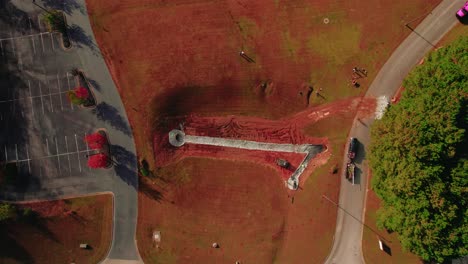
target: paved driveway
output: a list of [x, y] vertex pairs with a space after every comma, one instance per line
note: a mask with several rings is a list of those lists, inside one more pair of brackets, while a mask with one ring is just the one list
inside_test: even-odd
[[[31, 1], [13, 0], [0, 0], [0, 162], [15, 163], [18, 169], [18, 177], [14, 184], [5, 187], [0, 193], [0, 199], [12, 201], [51, 199], [108, 191], [114, 193], [114, 229], [112, 245], [108, 258], [126, 260], [140, 260], [136, 247], [135, 238], [137, 210], [137, 170], [134, 144], [130, 127], [118, 93], [96, 44], [89, 24], [84, 1], [35, 1], [39, 5], [48, 8], [57, 8], [66, 12], [73, 47], [69, 50], [63, 49], [59, 33], [48, 33], [40, 15], [45, 12]], [[90, 170], [86, 164], [86, 155], [91, 152], [83, 140], [85, 135], [93, 132], [100, 127], [107, 131], [112, 145], [111, 149], [115, 163], [112, 169]], [[82, 69], [93, 86], [98, 104], [95, 109], [85, 109], [71, 105], [66, 96], [67, 91], [77, 86], [76, 79], [70, 74], [73, 68]]]
[[[365, 198], [368, 187], [367, 176], [368, 166], [365, 152], [370, 141], [370, 127], [374, 119], [355, 120], [349, 136], [356, 137], [361, 142], [357, 159], [358, 170], [357, 177], [358, 184], [352, 185], [343, 178], [341, 183], [338, 215], [333, 248], [325, 263], [364, 263], [361, 244], [363, 228], [363, 219], [365, 206]], [[391, 99], [409, 72], [436, 43], [458, 22], [454, 15], [457, 9], [463, 4], [465, 0], [444, 0], [438, 7], [434, 9], [414, 31], [395, 51], [380, 71], [367, 92], [366, 97], [375, 97], [386, 96]]]

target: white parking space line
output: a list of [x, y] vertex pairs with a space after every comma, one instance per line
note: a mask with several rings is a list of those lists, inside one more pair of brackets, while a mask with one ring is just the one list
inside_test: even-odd
[[52, 154], [50, 152], [48, 140], [46, 137], [45, 141], [46, 139], [46, 146], [48, 155]]
[[59, 97], [60, 99], [61, 109], [63, 112], [63, 105], [61, 93], [61, 87], [60, 83], [59, 74], [57, 74], [57, 83], [60, 96]]
[[[69, 166], [69, 174], [71, 177], [71, 168], [70, 155], [67, 155], [68, 162]], [[67, 136], [65, 136], [65, 142], [67, 154], [69, 152], [67, 138]]]
[[29, 79], [28, 81], [29, 90], [30, 94], [30, 98], [31, 106], [32, 116], [34, 116], [34, 107], [33, 102], [32, 91], [30, 81]]
[[49, 34], [51, 41], [52, 46], [52, 50], [56, 50], [55, 49], [53, 38], [53, 34]]
[[18, 148], [16, 143], [15, 145], [16, 159], [17, 160], [19, 160], [18, 153]]
[[32, 37], [31, 40], [32, 40], [33, 54], [36, 54], [36, 50], [34, 37]]
[[21, 72], [23, 69], [23, 63], [22, 59], [20, 55], [22, 54], [20, 53], [19, 52], [17, 57], [18, 59], [18, 67]]
[[42, 109], [43, 114], [45, 114], [44, 105], [43, 99], [42, 96], [42, 90], [40, 82], [39, 83], [40, 97]]
[[[31, 17], [28, 17], [29, 24], [30, 28], [30, 35], [33, 35], [32, 21]], [[36, 54], [36, 50], [35, 45], [34, 37], [31, 37], [33, 49], [33, 53]]]
[[[76, 151], [63, 153], [52, 155], [43, 156], [39, 157], [34, 157], [25, 159], [17, 160], [18, 164], [20, 162], [25, 162], [37, 160], [41, 160], [50, 158], [54, 158], [56, 157], [58, 158], [62, 156], [72, 155], [76, 154], [87, 153], [87, 154], [91, 151], [89, 150], [79, 150], [81, 151]], [[59, 166], [60, 168], [60, 164], [59, 162]]]
[[41, 44], [43, 53], [45, 53], [45, 50], [43, 38], [42, 33], [40, 36], [41, 40]]
[[[67, 71], [66, 74], [68, 87], [68, 91], [72, 90], [71, 89], [70, 81], [69, 77], [69, 73]], [[74, 110], [74, 107], [72, 102], [70, 100], [71, 109]]]
[[39, 31], [42, 31], [42, 26], [40, 18], [40, 16], [37, 16], [38, 23], [39, 29]]
[[[77, 157], [78, 155], [78, 161], [79, 169], [80, 173], [82, 171], [81, 166], [80, 156], [78, 153]], [[74, 136], [75, 138], [76, 148], [78, 152], [79, 146], [78, 148], [77, 136], [76, 134]]]
[[[87, 141], [85, 139], [86, 147], [86, 151], [89, 151], [89, 146]], [[87, 134], [85, 132], [84, 136], [86, 136], [84, 138], [86, 139]], [[85, 166], [89, 169], [87, 170], [90, 170], [89, 166]]]
[[59, 156], [58, 145], [58, 140], [59, 139], [55, 138], [56, 148], [57, 157], [58, 165], [59, 172], [61, 175], [61, 169]]
[[28, 161], [28, 168], [30, 175], [31, 173], [31, 167], [29, 153], [28, 148], [26, 148], [26, 152]]
[[32, 21], [31, 17], [28, 17], [28, 20], [30, 28], [30, 33], [32, 36], [33, 32], [32, 25]]
[[54, 93], [38, 95], [34, 96], [29, 96], [12, 99], [6, 100], [1, 100], [0, 103], [6, 103], [18, 101], [37, 98], [52, 96], [56, 95], [60, 95], [66, 93], [67, 93], [67, 91], [63, 91], [59, 93], [58, 92]]
[[46, 74], [45, 69], [44, 71], [45, 80], [47, 87], [48, 85], [49, 95], [50, 103], [50, 107], [52, 114], [54, 111], [52, 97], [52, 93], [49, 81], [47, 77], [47, 72]]
[[38, 162], [40, 163], [39, 166], [39, 177], [42, 177], [42, 161]]
[[20, 36], [16, 37], [14, 37], [12, 31], [10, 34], [10, 37], [6, 38], [0, 38], [0, 41], [11, 40], [13, 41], [14, 40], [20, 39], [33, 37], [38, 36], [47, 35], [51, 35], [54, 33], [48, 32], [43, 32], [35, 34], [25, 35]]
[[16, 56], [15, 52], [14, 41], [13, 35], [10, 31], [11, 41], [12, 43], [12, 47], [13, 55]]

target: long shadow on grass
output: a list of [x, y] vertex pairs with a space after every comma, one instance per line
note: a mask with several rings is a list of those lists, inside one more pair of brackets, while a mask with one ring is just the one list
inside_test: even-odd
[[14, 236], [10, 235], [4, 226], [0, 226], [0, 237], [1, 235], [0, 244], [0, 262], [6, 259], [12, 259], [17, 261], [20, 263], [34, 263], [33, 259], [25, 249], [15, 240]]
[[120, 111], [114, 107], [104, 102], [98, 104], [96, 108], [93, 111], [97, 116], [100, 120], [107, 122], [114, 128], [120, 131], [129, 136], [132, 134], [131, 130], [126, 120], [120, 115]]
[[137, 157], [131, 152], [119, 145], [111, 145], [111, 154], [113, 158], [115, 171], [118, 176], [124, 181], [135, 188], [138, 188], [137, 160]]
[[183, 119], [190, 114], [203, 112], [210, 109], [214, 106], [222, 112], [226, 109], [232, 109], [231, 113], [237, 112], [242, 115], [242, 110], [235, 107], [235, 103], [243, 100], [244, 94], [241, 94], [239, 84], [234, 80], [224, 79], [215, 85], [204, 87], [193, 85], [178, 85], [168, 88], [166, 92], [155, 97], [151, 102], [152, 114], [150, 122], [157, 131], [167, 131], [166, 124], [168, 120]]
[[165, 200], [163, 195], [162, 192], [161, 192], [157, 190], [146, 182], [140, 179], [139, 182], [139, 191], [141, 192], [148, 197], [153, 200], [160, 202]]

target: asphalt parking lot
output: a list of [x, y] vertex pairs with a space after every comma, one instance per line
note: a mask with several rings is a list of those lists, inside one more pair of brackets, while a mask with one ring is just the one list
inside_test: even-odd
[[32, 195], [39, 192], [47, 193], [51, 197], [65, 193], [97, 192], [105, 186], [116, 173], [112, 170], [92, 170], [87, 165], [87, 155], [92, 153], [84, 141], [84, 136], [100, 128], [95, 126], [97, 119], [92, 110], [72, 105], [67, 98], [67, 92], [78, 85], [76, 78], [71, 74], [71, 70], [80, 65], [80, 59], [73, 50], [65, 50], [61, 44], [61, 35], [56, 32], [48, 32], [39, 12], [28, 13], [17, 11], [11, 13], [11, 17], [1, 17], [0, 22], [0, 91], [0, 163], [15, 163], [19, 173], [11, 185], [4, 187], [5, 194], [11, 193]]

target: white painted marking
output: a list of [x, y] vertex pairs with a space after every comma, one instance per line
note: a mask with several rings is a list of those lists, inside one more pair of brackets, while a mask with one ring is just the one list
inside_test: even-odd
[[86, 136], [84, 138], [85, 140], [84, 140], [86, 144], [86, 148], [88, 152], [89, 150], [89, 146], [87, 141], [86, 141], [86, 137], [87, 135], [85, 132], [84, 136]]
[[49, 32], [41, 32], [41, 33], [29, 35], [24, 35], [17, 37], [13, 37], [13, 35], [11, 32], [10, 35], [12, 37], [6, 38], [1, 38], [0, 41], [10, 40], [14, 40], [26, 38], [37, 36], [48, 35], [53, 34]]
[[43, 176], [42, 175], [42, 161], [38, 162], [40, 163], [39, 166], [39, 177]]
[[56, 151], [57, 155], [58, 165], [59, 172], [61, 175], [61, 169], [59, 156], [58, 145], [58, 140], [59, 139], [55, 138], [56, 147]]
[[26, 146], [26, 151], [28, 162], [28, 167], [29, 173], [31, 173], [31, 169], [30, 160], [28, 148]]
[[31, 108], [32, 112], [32, 116], [34, 116], [34, 107], [33, 102], [32, 91], [31, 87], [30, 80], [28, 80], [28, 84], [30, 95]]
[[32, 35], [33, 34], [32, 23], [31, 17], [28, 17], [29, 24], [30, 28], [30, 34]]
[[[78, 153], [77, 157], [78, 157], [79, 169], [80, 173], [82, 171], [81, 166], [80, 156]], [[77, 136], [75, 133], [74, 138], [75, 136], [76, 150], [79, 151], [79, 149], [77, 140]]]
[[[60, 93], [61, 94], [61, 87], [60, 83], [59, 74], [57, 74], [57, 83], [59, 91], [59, 95]], [[63, 107], [62, 96], [60, 95], [59, 97], [60, 99], [61, 109], [63, 112]]]
[[[86, 151], [89, 151], [89, 146], [87, 141], [85, 140], [86, 147]], [[85, 132], [85, 136], [84, 139], [86, 139], [87, 134]], [[85, 166], [89, 169], [87, 170], [91, 170], [89, 166]]]
[[50, 36], [52, 46], [52, 50], [56, 50], [55, 49], [53, 38], [53, 34], [48, 35]]
[[66, 93], [68, 92], [66, 91], [62, 91], [59, 93], [49, 93], [35, 96], [29, 96], [17, 98], [8, 100], [4, 100], [0, 101], [0, 103], [8, 103], [18, 101], [37, 98], [50, 96], [59, 95]]
[[51, 153], [50, 152], [48, 140], [46, 137], [46, 144], [47, 152], [50, 156]]
[[[68, 162], [69, 166], [69, 174], [71, 177], [71, 168], [70, 155], [67, 155]], [[65, 142], [67, 154], [69, 152], [67, 138], [67, 136], [65, 136]]]
[[49, 91], [50, 107], [52, 114], [54, 111], [52, 98], [52, 94], [50, 84], [48, 81], [48, 79], [46, 73], [44, 72], [46, 83], [48, 87]]
[[65, 156], [70, 155], [84, 153], [89, 153], [89, 151], [85, 150], [80, 150], [82, 151], [78, 151], [63, 153], [58, 154], [43, 156], [39, 157], [35, 157], [27, 159], [17, 160], [17, 162], [25, 162], [29, 161], [40, 160], [57, 157], [58, 158], [61, 156]]
[[40, 36], [41, 40], [41, 44], [43, 52], [44, 54], [45, 52], [45, 50], [43, 38], [42, 33]]
[[23, 69], [23, 64], [22, 59], [20, 55], [21, 55], [19, 52], [17, 57], [18, 59], [18, 67], [21, 72]]
[[[68, 91], [72, 90], [71, 89], [71, 87], [69, 78], [69, 74], [70, 73], [66, 72], [67, 81], [68, 87]], [[72, 102], [70, 100], [71, 109], [74, 110], [74, 106]]]
[[13, 55], [16, 56], [14, 44], [14, 40], [13, 35], [10, 31], [11, 40], [12, 44], [12, 47]]
[[39, 31], [42, 31], [42, 26], [40, 18], [40, 16], [37, 16], [38, 23], [39, 27]]
[[44, 113], [45, 115], [44, 104], [42, 96], [42, 91], [41, 84], [39, 81], [40, 96], [41, 103], [43, 115]]
[[34, 37], [31, 37], [33, 50], [33, 54], [36, 54], [36, 50]]

